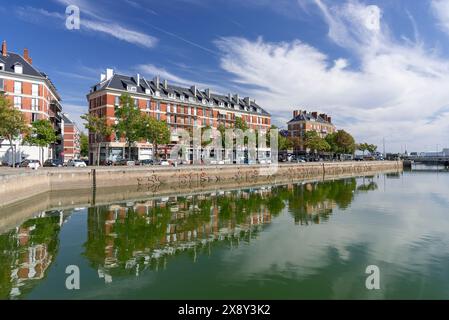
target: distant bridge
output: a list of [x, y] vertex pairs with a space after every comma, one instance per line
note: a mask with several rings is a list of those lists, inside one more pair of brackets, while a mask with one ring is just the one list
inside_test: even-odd
[[407, 166], [411, 166], [412, 163], [433, 164], [437, 164], [440, 165], [449, 166], [449, 156], [406, 156], [408, 157], [404, 157], [404, 165]]

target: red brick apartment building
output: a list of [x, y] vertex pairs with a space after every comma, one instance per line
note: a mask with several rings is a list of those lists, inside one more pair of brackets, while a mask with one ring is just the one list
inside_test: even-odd
[[[39, 119], [47, 119], [51, 121], [57, 134], [61, 134], [61, 99], [55, 87], [46, 74], [36, 69], [32, 64], [32, 60], [29, 55], [28, 49], [24, 49], [23, 55], [7, 51], [7, 43], [3, 40], [0, 57], [0, 92], [4, 93], [11, 102], [13, 106], [23, 112], [28, 123], [31, 123]], [[40, 159], [39, 154], [39, 148], [31, 146], [21, 146], [20, 141], [16, 141], [16, 159], [30, 158], [31, 159]], [[12, 150], [8, 142], [0, 140], [0, 162], [10, 162], [12, 158]], [[57, 143], [44, 149], [44, 159], [51, 157], [59, 158], [62, 151], [62, 147], [61, 143]]]
[[313, 131], [317, 132], [320, 137], [325, 138], [329, 134], [336, 132], [336, 127], [332, 122], [332, 118], [326, 114], [322, 113], [320, 114], [317, 112], [309, 112], [301, 110], [294, 110], [293, 113], [293, 117], [288, 123], [288, 137], [296, 137], [300, 139], [301, 143], [300, 147], [298, 151], [305, 151], [304, 144], [304, 139], [306, 132], [310, 132]]
[[80, 131], [74, 122], [69, 118], [67, 114], [63, 113], [62, 115], [63, 131], [63, 145], [64, 149], [63, 156], [63, 161], [66, 162], [72, 159], [79, 159], [81, 150], [80, 143]]
[[[208, 89], [200, 90], [194, 85], [188, 88], [172, 85], [166, 81], [161, 81], [158, 76], [151, 80], [146, 79], [140, 75], [128, 76], [116, 74], [112, 69], [107, 69], [106, 74], [102, 74], [99, 83], [92, 87], [87, 97], [89, 104], [89, 113], [106, 116], [109, 124], [115, 124], [115, 110], [118, 106], [120, 96], [125, 93], [131, 96], [142, 112], [168, 123], [172, 132], [172, 143], [176, 143], [178, 138], [176, 133], [179, 128], [189, 129], [188, 128], [209, 126], [216, 129], [220, 124], [230, 127], [238, 116], [244, 119], [250, 128], [257, 129], [263, 131], [269, 128], [271, 124], [271, 116], [252, 99], [248, 97], [243, 98], [236, 94], [221, 95], [213, 93]], [[132, 148], [131, 155], [127, 155], [128, 150], [125, 146], [125, 142], [114, 134], [101, 141], [95, 141], [95, 135], [89, 134], [89, 141], [90, 148], [89, 155], [91, 163], [95, 160], [99, 142], [100, 144], [100, 158], [103, 162], [106, 159], [111, 160], [122, 157], [142, 160], [151, 158], [152, 153], [150, 144], [143, 142]]]

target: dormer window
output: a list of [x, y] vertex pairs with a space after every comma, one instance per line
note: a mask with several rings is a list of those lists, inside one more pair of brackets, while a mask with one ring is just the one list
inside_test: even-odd
[[155, 96], [159, 97], [160, 95], [160, 91], [157, 90], [155, 93]]
[[173, 93], [169, 93], [168, 96], [169, 98], [174, 99], [175, 99], [175, 95]]
[[145, 94], [150, 95], [152, 93], [150, 89], [146, 88], [145, 90]]
[[180, 98], [181, 101], [184, 101], [185, 99], [184, 95], [181, 95]]
[[205, 99], [203, 99], [202, 102], [205, 106], [207, 104], [207, 100]]
[[189, 97], [189, 101], [192, 102], [196, 101], [195, 100], [193, 97]]
[[219, 105], [220, 107], [224, 107], [224, 103], [222, 102], [220, 102]]
[[16, 63], [14, 66], [14, 72], [20, 74], [24, 73], [23, 72], [23, 67], [20, 63]]
[[127, 89], [127, 90], [133, 92], [137, 92], [137, 87], [135, 86], [129, 86], [128, 84]]

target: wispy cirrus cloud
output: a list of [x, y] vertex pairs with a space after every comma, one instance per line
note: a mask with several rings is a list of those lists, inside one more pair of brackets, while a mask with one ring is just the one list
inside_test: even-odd
[[383, 137], [387, 138], [389, 149], [397, 151], [408, 141], [408, 147], [423, 150], [428, 143], [447, 145], [449, 114], [447, 107], [449, 99], [449, 61], [433, 52], [432, 48], [424, 48], [422, 44], [396, 39], [382, 18], [382, 9], [377, 6], [364, 4], [355, 0], [330, 6], [330, 1], [316, 0], [312, 1], [329, 27], [328, 37], [335, 44], [348, 50], [349, 56], [332, 59], [324, 52], [299, 40], [288, 42], [268, 42], [261, 38], [252, 41], [241, 37], [224, 37], [215, 41], [222, 54], [221, 67], [234, 76], [234, 82], [246, 87], [268, 110], [277, 112], [282, 119], [289, 119], [293, 108], [317, 109], [331, 114], [339, 126], [351, 131], [359, 141], [365, 140], [380, 145]]
[[[97, 33], [102, 34], [133, 44], [148, 48], [152, 48], [157, 45], [158, 39], [155, 37], [122, 25], [97, 15], [89, 4], [85, 5], [83, 1], [72, 1], [58, 0], [58, 2], [65, 4], [73, 4], [80, 5], [81, 17], [80, 30], [92, 33]], [[42, 8], [29, 7], [17, 7], [15, 10], [17, 16], [22, 19], [27, 21], [48, 23], [48, 18], [59, 20], [63, 26], [65, 22], [66, 17], [64, 13], [49, 11]], [[82, 17], [85, 13], [89, 18]]]

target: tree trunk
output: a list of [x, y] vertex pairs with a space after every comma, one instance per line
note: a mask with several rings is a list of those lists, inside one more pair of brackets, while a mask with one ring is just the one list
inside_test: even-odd
[[97, 151], [97, 166], [101, 165], [100, 164], [100, 156], [101, 148], [101, 144], [100, 142], [96, 143], [98, 144]]
[[15, 156], [15, 147], [12, 142], [12, 138], [11, 138], [9, 139], [8, 139], [10, 143], [10, 145], [12, 152], [12, 167], [15, 168], [15, 161], [16, 163]]

